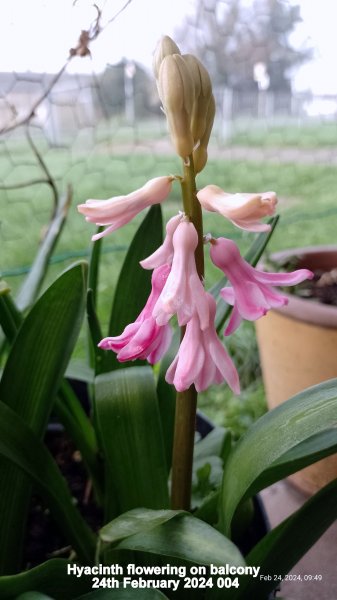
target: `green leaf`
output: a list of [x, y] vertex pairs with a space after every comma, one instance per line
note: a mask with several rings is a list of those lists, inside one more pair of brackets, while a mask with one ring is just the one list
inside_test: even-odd
[[245, 255], [245, 260], [255, 267], [259, 261], [264, 251], [269, 243], [272, 236], [277, 225], [279, 220], [278, 214], [277, 216], [270, 218], [267, 222], [271, 227], [270, 231], [265, 233], [261, 233], [257, 236]]
[[244, 565], [245, 562], [237, 547], [228, 539], [212, 527], [190, 515], [182, 514], [148, 531], [134, 535], [117, 544], [117, 548], [145, 552], [157, 555], [186, 560], [193, 563], [206, 565], [210, 564], [223, 565], [227, 563], [234, 565]]
[[210, 456], [217, 456], [222, 457], [223, 449], [226, 442], [227, 437], [230, 437], [230, 432], [223, 427], [217, 426], [201, 440], [196, 443], [194, 449], [194, 459], [206, 459]]
[[[0, 324], [3, 330], [4, 335], [11, 344], [15, 338], [18, 328], [22, 321], [22, 317], [17, 309], [13, 300], [10, 294], [10, 288], [6, 286], [2, 286], [0, 297]], [[0, 282], [3, 284], [5, 282]]]
[[89, 367], [86, 361], [78, 359], [71, 359], [66, 370], [65, 375], [68, 379], [72, 379], [88, 383], [89, 384], [93, 384], [95, 375], [93, 369]]
[[[95, 537], [76, 508], [69, 490], [53, 459], [43, 444], [25, 423], [11, 408], [0, 402], [0, 456], [8, 462], [3, 464], [14, 465], [26, 474], [25, 482], [33, 480], [52, 513], [59, 526], [82, 560], [88, 564], [93, 560], [95, 551]], [[21, 517], [18, 513], [17, 517], [20, 521]]]
[[[276, 573], [285, 576], [337, 518], [337, 480], [334, 480], [308, 500], [301, 508], [265, 536], [253, 549], [247, 557], [247, 564], [260, 566], [260, 573], [273, 575]], [[272, 577], [270, 581], [264, 579], [241, 577], [239, 589], [227, 596], [234, 600], [245, 600], [249, 598], [266, 598], [269, 592], [275, 588], [276, 584]]]
[[171, 510], [155, 510], [138, 508], [124, 513], [106, 525], [99, 531], [99, 536], [102, 541], [106, 543], [115, 543], [135, 534], [145, 532], [164, 523], [180, 514], [183, 514], [183, 511]]
[[106, 514], [108, 520], [121, 513], [136, 507], [159, 509], [167, 508], [169, 503], [168, 494], [167, 473], [159, 412], [153, 375], [151, 367], [134, 367], [100, 375], [96, 378], [95, 389], [96, 412], [100, 436], [106, 461], [107, 489], [106, 493], [107, 499]]
[[42, 594], [46, 594], [57, 600], [70, 600], [92, 589], [92, 577], [82, 575], [78, 578], [67, 574], [68, 565], [72, 565], [69, 560], [61, 559], [52, 559], [30, 570], [22, 572], [16, 575], [4, 576], [0, 577], [0, 597], [4, 600], [12, 600], [17, 599], [20, 594], [24, 594], [30, 590], [35, 590]]
[[69, 186], [66, 193], [58, 199], [58, 204], [56, 208], [56, 213], [49, 225], [48, 230], [40, 247], [36, 255], [30, 271], [23, 284], [16, 299], [16, 304], [19, 310], [23, 312], [32, 305], [37, 296], [42, 284], [47, 271], [49, 261], [64, 226], [72, 198], [72, 188]]
[[[60, 276], [47, 290], [34, 306], [20, 328], [10, 351], [0, 384], [0, 400], [11, 407], [38, 436], [42, 437], [64, 372], [78, 335], [83, 317], [84, 309], [86, 274], [86, 263], [79, 263]], [[1, 460], [0, 465], [3, 492], [0, 496], [0, 538], [2, 542], [0, 549], [0, 572], [9, 572], [17, 567], [20, 556], [20, 548], [30, 495], [30, 486], [26, 477], [13, 466]]]
[[87, 315], [89, 330], [88, 342], [89, 346], [88, 352], [90, 359], [90, 363], [94, 368], [95, 374], [99, 374], [108, 370], [110, 370], [109, 367], [111, 359], [110, 352], [103, 351], [98, 345], [103, 338], [95, 307], [93, 290], [89, 289], [87, 293]]
[[[120, 334], [128, 324], [134, 321], [145, 305], [151, 290], [151, 278], [152, 272], [144, 269], [138, 263], [151, 254], [161, 245], [163, 237], [162, 232], [163, 227], [162, 222], [162, 215], [160, 205], [155, 205], [151, 207], [136, 233], [131, 243], [122, 267], [116, 288], [109, 325], [108, 335], [112, 336]], [[114, 353], [109, 351], [110, 361], [105, 370], [124, 368], [130, 364], [122, 364], [118, 362]]]
[[[91, 244], [91, 249], [88, 264], [89, 262], [88, 281], [88, 289], [92, 290], [93, 298], [93, 305], [96, 306], [96, 301], [99, 276], [100, 261], [102, 252], [102, 248], [103, 238], [100, 238]], [[104, 228], [99, 226], [96, 233], [100, 233]]]
[[86, 467], [94, 488], [98, 502], [103, 505], [103, 474], [102, 463], [99, 457], [99, 450], [95, 431], [78, 398], [67, 380], [63, 380], [58, 395], [55, 406], [55, 412], [72, 440], [79, 451]]
[[250, 493], [254, 494], [274, 483], [283, 479], [289, 475], [296, 472], [317, 461], [337, 452], [337, 429], [330, 429], [321, 432], [310, 437], [292, 448], [279, 457], [278, 459], [257, 478], [254, 485]]
[[222, 531], [228, 534], [234, 513], [241, 501], [249, 497], [256, 492], [256, 481], [259, 477], [263, 483], [263, 473], [287, 452], [302, 442], [323, 431], [337, 426], [337, 380], [330, 380], [303, 391], [286, 402], [262, 416], [258, 421], [254, 423], [236, 445], [232, 451], [225, 465], [220, 498], [220, 527]]
[[178, 351], [180, 338], [180, 329], [177, 328], [174, 333], [172, 341], [169, 349], [161, 360], [157, 383], [157, 393], [158, 401], [165, 452], [167, 468], [167, 473], [169, 474], [171, 467], [173, 447], [174, 428], [175, 418], [176, 396], [177, 393], [174, 387], [166, 382], [165, 377], [168, 368], [173, 361]]

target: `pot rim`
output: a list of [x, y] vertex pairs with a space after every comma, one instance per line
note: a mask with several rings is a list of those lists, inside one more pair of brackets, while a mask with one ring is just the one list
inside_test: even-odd
[[[329, 328], [337, 328], [337, 306], [327, 305], [311, 299], [305, 299], [283, 292], [284, 296], [288, 299], [288, 304], [282, 307], [271, 309], [275, 312], [288, 317], [294, 319], [311, 324]], [[299, 256], [301, 259], [301, 268], [305, 267], [305, 258], [321, 254], [324, 256], [331, 254], [337, 255], [337, 245], [320, 245], [295, 248], [279, 251], [271, 254], [270, 256], [273, 261], [277, 262], [293, 256]], [[263, 268], [263, 261], [260, 266]]]

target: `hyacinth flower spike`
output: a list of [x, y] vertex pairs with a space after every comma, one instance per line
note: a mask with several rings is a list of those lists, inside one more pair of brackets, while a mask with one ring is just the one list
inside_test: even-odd
[[101, 200], [89, 199], [83, 204], [78, 205], [78, 211], [85, 216], [87, 221], [94, 223], [99, 226], [109, 226], [102, 232], [92, 236], [93, 241], [98, 240], [128, 223], [140, 212], [151, 205], [160, 203], [165, 200], [171, 191], [173, 176], [163, 176], [151, 179], [141, 188], [127, 195], [114, 197], [107, 200]]
[[269, 273], [261, 271], [253, 267], [242, 258], [238, 248], [233, 241], [223, 238], [211, 241], [210, 251], [212, 262], [224, 272], [232, 287], [223, 287], [220, 293], [223, 299], [233, 307], [231, 318], [225, 332], [225, 336], [233, 333], [239, 325], [242, 319], [253, 321], [265, 315], [269, 309], [284, 306], [288, 301], [287, 297], [275, 290], [272, 286], [288, 286], [295, 285], [307, 279], [312, 279], [313, 273], [307, 269], [300, 269], [290, 273]]
[[270, 225], [260, 222], [261, 218], [274, 215], [277, 199], [275, 192], [269, 192], [252, 194], [246, 193], [240, 193], [232, 194], [224, 192], [221, 188], [215, 185], [209, 185], [197, 192], [197, 198], [204, 209], [221, 214], [239, 228], [254, 232], [270, 231]]
[[214, 324], [216, 309], [216, 302], [209, 293], [206, 294], [210, 317], [207, 329], [201, 330], [199, 317], [196, 313], [188, 323], [177, 355], [166, 373], [166, 381], [174, 385], [177, 391], [183, 391], [187, 389], [193, 384], [198, 392], [203, 391], [213, 384], [220, 384], [225, 380], [235, 394], [240, 394], [240, 386], [238, 374], [234, 364], [217, 336]]
[[153, 308], [164, 286], [170, 271], [170, 267], [167, 264], [154, 270], [152, 276], [152, 290], [145, 306], [134, 323], [129, 324], [120, 336], [104, 338], [99, 344], [99, 347], [106, 350], [112, 350], [117, 353], [117, 359], [122, 362], [138, 359], [147, 359], [150, 364], [154, 364], [160, 360], [167, 350], [171, 342], [172, 332], [170, 325], [159, 326], [156, 322], [152, 315]]
[[178, 225], [173, 235], [172, 241], [173, 245], [173, 257], [171, 270], [164, 287], [157, 301], [152, 314], [159, 326], [168, 322], [171, 317], [175, 314], [177, 315], [179, 326], [186, 325], [195, 312], [199, 315], [201, 328], [204, 329], [209, 325], [209, 308], [205, 291], [197, 272], [194, 253], [198, 243], [198, 236], [194, 225], [186, 220], [182, 220]]

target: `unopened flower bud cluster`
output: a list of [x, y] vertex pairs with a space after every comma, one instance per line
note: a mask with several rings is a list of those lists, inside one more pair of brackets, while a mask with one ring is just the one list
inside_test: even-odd
[[213, 124], [215, 113], [215, 104], [210, 77], [206, 69], [196, 57], [190, 54], [181, 54], [179, 47], [166, 35], [159, 43], [154, 56], [154, 71], [156, 78], [158, 91], [167, 120], [172, 141], [178, 155], [186, 161], [190, 155], [193, 155], [195, 172], [199, 173], [204, 167], [207, 161], [207, 148]]

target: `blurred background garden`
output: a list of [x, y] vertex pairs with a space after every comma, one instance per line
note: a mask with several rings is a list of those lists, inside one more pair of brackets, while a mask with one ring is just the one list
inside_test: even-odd
[[[0, 274], [17, 296], [50, 225], [50, 220], [65, 203], [67, 215], [51, 255], [41, 291], [73, 261], [89, 256], [92, 230], [76, 210], [76, 205], [90, 198], [104, 198], [129, 193], [154, 176], [181, 173], [181, 165], [170, 144], [151, 69], [151, 53], [162, 34], [172, 35], [183, 51], [196, 53], [211, 73], [217, 110], [207, 166], [197, 179], [199, 187], [212, 183], [232, 192], [277, 191], [280, 220], [267, 251], [336, 242], [337, 218], [337, 79], [333, 62], [336, 49], [333, 3], [326, 0], [314, 4], [308, 0], [191, 0], [154, 3], [150, 0], [110, 1], [93, 4], [84, 0], [52, 2], [18, 0], [2, 5], [0, 83]], [[240, 371], [243, 393], [236, 399], [224, 385], [201, 395], [200, 408], [217, 423], [229, 426], [238, 435], [266, 409], [254, 329], [249, 322], [226, 342]], [[99, 288], [99, 316], [106, 331], [115, 283], [132, 234], [140, 223], [141, 217], [104, 239]], [[252, 235], [236, 230], [223, 220], [207, 212], [203, 230], [235, 239], [243, 250], [249, 246]], [[181, 209], [178, 183], [163, 207], [165, 219]], [[74, 356], [78, 363], [84, 358], [84, 330]], [[206, 287], [214, 284], [215, 271], [208, 265]]]

